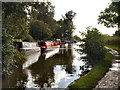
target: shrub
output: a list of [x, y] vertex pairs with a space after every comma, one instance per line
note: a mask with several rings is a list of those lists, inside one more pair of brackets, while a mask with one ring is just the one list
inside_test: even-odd
[[108, 37], [106, 43], [106, 44], [111, 45], [115, 45], [120, 46], [120, 36], [110, 36], [112, 37]]
[[31, 35], [27, 34], [25, 39], [22, 41], [30, 42], [34, 42], [35, 41]]
[[22, 66], [21, 62], [22, 64], [23, 60], [25, 60], [25, 57], [23, 53], [18, 51], [19, 50], [16, 50], [13, 44], [14, 38], [12, 35], [8, 34], [7, 33], [3, 31], [2, 38], [2, 70], [4, 75], [7, 75], [5, 74], [9, 75], [13, 73], [13, 69], [16, 68], [21, 64]]
[[106, 52], [105, 47], [104, 49], [104, 44], [101, 33], [95, 28], [92, 28], [88, 27], [87, 29], [87, 33], [84, 33], [85, 38], [82, 40], [85, 42], [83, 46], [83, 51], [82, 49], [83, 53], [86, 53], [87, 54], [86, 59], [87, 59], [89, 63], [94, 64], [98, 63], [99, 61], [104, 59]]

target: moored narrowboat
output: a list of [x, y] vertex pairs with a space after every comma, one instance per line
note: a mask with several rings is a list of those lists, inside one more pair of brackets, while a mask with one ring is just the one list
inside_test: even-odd
[[41, 47], [41, 50], [50, 50], [55, 48], [60, 47], [60, 46], [59, 42], [55, 41], [39, 41], [38, 44], [39, 47]]

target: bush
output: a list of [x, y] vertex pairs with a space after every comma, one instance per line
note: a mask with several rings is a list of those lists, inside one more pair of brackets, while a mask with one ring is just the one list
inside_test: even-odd
[[86, 59], [87, 59], [89, 63], [93, 64], [93, 65], [97, 63], [101, 60], [104, 60], [106, 52], [105, 47], [104, 49], [104, 44], [101, 33], [95, 28], [92, 28], [88, 27], [87, 29], [87, 33], [84, 33], [85, 38], [82, 40], [85, 42], [83, 46], [83, 51], [82, 49], [83, 53], [86, 53], [87, 54]]
[[108, 37], [106, 43], [106, 44], [111, 45], [113, 45], [120, 46], [120, 36], [110, 36], [112, 37]]
[[25, 39], [22, 41], [30, 42], [34, 42], [35, 41], [31, 35], [27, 34]]
[[3, 31], [2, 38], [2, 68], [3, 74], [5, 74], [9, 75], [13, 73], [13, 69], [19, 67], [17, 66], [21, 64], [18, 62], [21, 62], [22, 64], [23, 60], [25, 60], [25, 57], [23, 53], [18, 51], [19, 50], [16, 50], [13, 44], [14, 39], [15, 40], [13, 36], [9, 34], [7, 34], [7, 33]]

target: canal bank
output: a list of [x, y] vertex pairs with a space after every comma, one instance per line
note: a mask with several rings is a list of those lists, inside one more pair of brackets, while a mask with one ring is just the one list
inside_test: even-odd
[[97, 90], [98, 88], [103, 89], [104, 88], [114, 90], [112, 89], [117, 90], [119, 90], [120, 88], [120, 79], [119, 81], [120, 77], [120, 54], [116, 51], [112, 49], [110, 49], [113, 56], [111, 68], [109, 68], [109, 70], [103, 78], [101, 79], [93, 90]]
[[[68, 89], [72, 90], [73, 89], [79, 88], [81, 90], [84, 88], [85, 89], [94, 90], [98, 90], [98, 89], [102, 90], [105, 89], [118, 90], [120, 88], [119, 84], [120, 86], [120, 79], [119, 81], [120, 75], [120, 56], [118, 52], [112, 49], [108, 48], [106, 48], [110, 50], [110, 52], [113, 56], [112, 58], [111, 55], [106, 55], [106, 57], [105, 62], [107, 59], [107, 62], [96, 65], [88, 74], [84, 76], [79, 79], [76, 80], [68, 86]], [[100, 70], [101, 68], [101, 72]]]
[[91, 71], [86, 75], [78, 79], [73, 83], [71, 83], [68, 87], [70, 90], [79, 88], [79, 89], [83, 90], [81, 89], [89, 89], [90, 90], [94, 88], [97, 84], [99, 80], [103, 77], [104, 77], [105, 74], [109, 69], [111, 65], [112, 59], [112, 55], [109, 53], [107, 53], [104, 61], [102, 61], [93, 67]]

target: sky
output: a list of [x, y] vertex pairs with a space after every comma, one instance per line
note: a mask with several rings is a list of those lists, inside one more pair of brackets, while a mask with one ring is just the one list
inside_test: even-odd
[[65, 13], [71, 10], [72, 10], [77, 13], [76, 14], [76, 15], [73, 21], [74, 24], [76, 28], [73, 35], [78, 35], [80, 30], [80, 32], [81, 32], [85, 31], [88, 26], [96, 27], [102, 34], [106, 34], [111, 35], [118, 29], [114, 28], [107, 28], [102, 24], [98, 24], [98, 20], [97, 22], [98, 16], [99, 16], [101, 11], [104, 11], [105, 8], [108, 7], [111, 2], [111, 0], [47, 0], [50, 1], [55, 7], [55, 14], [54, 18], [57, 20], [59, 20], [63, 17], [61, 16], [66, 14]]

